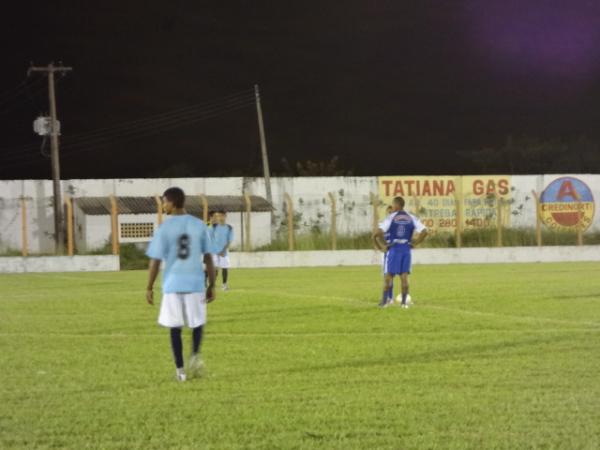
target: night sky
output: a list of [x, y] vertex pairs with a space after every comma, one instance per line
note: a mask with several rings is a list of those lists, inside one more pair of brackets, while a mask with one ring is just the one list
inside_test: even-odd
[[[260, 85], [271, 167], [274, 174], [284, 174], [283, 161], [327, 160], [339, 155], [340, 167], [357, 175], [475, 173], [483, 169], [463, 155], [467, 152], [503, 146], [508, 136], [550, 139], [583, 136], [599, 141], [600, 105], [600, 2], [581, 0], [468, 0], [271, 2], [257, 1], [108, 1], [98, 2], [65, 1], [22, 3], [3, 15], [1, 31], [4, 61], [0, 77], [0, 178], [50, 178], [50, 162], [40, 154], [41, 139], [32, 132], [32, 120], [47, 109], [47, 81], [38, 73], [23, 84], [30, 61], [38, 65], [61, 61], [75, 70], [57, 83], [58, 112], [62, 125], [62, 178], [110, 178], [115, 177], [260, 175], [260, 154], [255, 110], [251, 101], [254, 83]], [[517, 167], [523, 174], [534, 167], [524, 161]], [[165, 113], [160, 123], [146, 120]]]

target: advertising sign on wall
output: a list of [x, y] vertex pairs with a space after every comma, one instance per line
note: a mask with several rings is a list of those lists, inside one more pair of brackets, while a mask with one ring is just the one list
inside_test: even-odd
[[574, 177], [561, 177], [554, 180], [547, 185], [540, 197], [540, 213], [544, 224], [553, 229], [573, 229], [580, 225], [582, 231], [587, 230], [592, 224], [595, 211], [595, 205], [592, 191], [588, 185], [579, 179]]
[[[461, 221], [463, 229], [495, 226], [498, 222], [498, 211], [503, 226], [510, 226], [510, 207], [512, 199], [511, 177], [502, 175], [496, 176], [387, 176], [379, 177], [379, 196], [381, 203], [379, 210], [379, 217], [385, 217], [387, 206], [392, 204], [393, 197], [402, 196], [406, 203], [405, 209], [418, 216], [425, 225], [432, 231], [444, 231], [453, 232], [456, 228], [458, 215]], [[457, 214], [457, 205], [459, 209]]]

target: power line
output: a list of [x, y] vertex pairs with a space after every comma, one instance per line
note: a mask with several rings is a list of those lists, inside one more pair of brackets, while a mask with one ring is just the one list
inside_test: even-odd
[[[141, 138], [148, 134], [156, 134], [155, 131], [162, 131], [166, 127], [170, 128], [181, 123], [191, 123], [203, 120], [206, 116], [218, 115], [222, 112], [227, 112], [246, 107], [254, 104], [254, 100], [244, 100], [209, 108], [205, 108], [193, 114], [182, 114], [172, 117], [167, 117], [140, 125], [123, 130], [116, 130], [111, 133], [100, 134], [97, 136], [84, 137], [71, 141], [69, 138], [63, 139], [62, 149], [70, 149], [95, 144], [98, 142], [117, 139], [133, 135], [137, 135], [136, 137]], [[36, 147], [32, 147], [31, 151], [27, 150], [5, 153], [3, 159], [7, 162], [15, 162], [19, 160], [26, 159], [32, 154], [38, 153], [39, 147], [39, 143]]]
[[86, 138], [72, 141], [65, 139], [65, 148], [71, 148], [77, 146], [85, 145], [88, 143], [106, 139], [115, 138], [128, 135], [148, 132], [152, 132], [156, 130], [160, 131], [165, 127], [169, 127], [174, 124], [176, 125], [180, 123], [191, 121], [193, 122], [197, 119], [201, 120], [206, 116], [223, 111], [228, 112], [228, 111], [246, 107], [253, 104], [253, 100], [247, 100], [242, 102], [238, 102], [234, 104], [221, 106], [209, 109], [206, 109], [192, 115], [187, 115], [164, 119], [159, 121], [146, 124], [146, 125], [124, 130], [120, 130], [95, 137]]
[[[217, 107], [233, 106], [239, 102], [253, 101], [253, 94], [251, 90], [245, 90], [205, 102], [180, 108], [151, 116], [121, 123], [87, 132], [78, 133], [66, 137], [67, 140], [73, 143], [95, 137], [96, 135], [120, 133], [123, 128], [126, 131], [138, 128], [147, 127], [151, 127], [165, 121], [188, 117], [194, 114], [201, 114], [206, 112], [210, 112]], [[4, 151], [0, 150], [4, 156], [21, 155], [25, 152], [36, 152], [39, 144], [30, 143], [23, 146], [7, 148]]]
[[[134, 135], [118, 137], [116, 142], [123, 143], [158, 134], [178, 128], [214, 118], [238, 110], [254, 105], [253, 101], [249, 103], [230, 108], [223, 109], [202, 117], [186, 121], [180, 121], [154, 130], [141, 135]], [[71, 157], [94, 150], [100, 147], [115, 143], [114, 137], [103, 141], [100, 139], [88, 145], [85, 149], [73, 151], [66, 151], [62, 152], [63, 158], [67, 156]], [[5, 169], [17, 167], [23, 167], [38, 164], [47, 160], [37, 160], [33, 161], [15, 162], [14, 164], [2, 165], [0, 169]], [[67, 148], [67, 145], [63, 145], [63, 149]], [[39, 152], [38, 154], [34, 156], [39, 156]]]
[[[22, 82], [16, 87], [11, 90], [7, 91], [0, 96], [0, 107], [7, 105], [18, 99], [23, 95], [26, 95], [29, 90], [30, 93], [32, 87], [39, 84], [44, 78], [39, 78], [30, 83]], [[14, 108], [14, 106], [0, 110], [0, 114], [4, 114]], [[41, 92], [44, 88], [44, 86], [41, 86], [36, 89], [36, 93]]]

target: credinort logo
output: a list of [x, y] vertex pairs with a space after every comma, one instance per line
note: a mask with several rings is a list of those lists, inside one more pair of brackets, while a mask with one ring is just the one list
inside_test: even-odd
[[582, 181], [576, 178], [570, 177], [562, 177], [551, 182], [542, 193], [540, 199], [541, 216], [544, 224], [551, 228], [575, 229], [579, 226], [583, 231], [589, 228], [593, 220], [595, 209], [595, 205], [593, 195], [591, 189]]

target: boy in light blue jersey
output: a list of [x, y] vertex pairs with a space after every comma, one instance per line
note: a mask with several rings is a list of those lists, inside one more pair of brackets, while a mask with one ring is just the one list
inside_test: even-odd
[[230, 266], [228, 250], [233, 240], [233, 230], [232, 226], [226, 223], [226, 212], [221, 210], [213, 216], [211, 235], [213, 242], [213, 260], [216, 272], [215, 278], [218, 278], [218, 273], [219, 269], [222, 269], [223, 290], [228, 290], [228, 273]]
[[[384, 307], [388, 305], [388, 291], [392, 286], [394, 276], [399, 275], [401, 279], [402, 307], [408, 308], [407, 298], [409, 289], [408, 278], [411, 268], [411, 249], [423, 241], [427, 235], [427, 230], [417, 217], [404, 211], [404, 200], [401, 196], [393, 199], [393, 211], [380, 225], [378, 231], [373, 235], [380, 248], [385, 246], [388, 250], [384, 269], [385, 275], [384, 291], [380, 306]], [[389, 234], [389, 243], [385, 242], [385, 233]], [[414, 232], [418, 233], [418, 237], [414, 241], [412, 240]]]
[[[154, 304], [153, 286], [159, 271], [161, 261], [164, 261], [162, 289], [163, 293], [158, 321], [160, 325], [170, 328], [171, 343], [176, 367], [176, 373], [178, 381], [186, 381], [186, 375], [184, 369], [181, 330], [185, 324], [192, 329], [192, 352], [188, 366], [192, 375], [198, 375], [203, 365], [199, 353], [203, 326], [206, 322], [206, 303], [215, 300], [214, 289], [215, 276], [211, 254], [211, 244], [206, 225], [200, 220], [186, 213], [184, 209], [185, 195], [180, 188], [170, 188], [165, 191], [162, 198], [164, 211], [171, 216], [156, 231], [145, 254], [150, 258], [149, 277], [146, 298], [149, 304]], [[208, 287], [205, 283], [203, 261], [206, 266]]]

